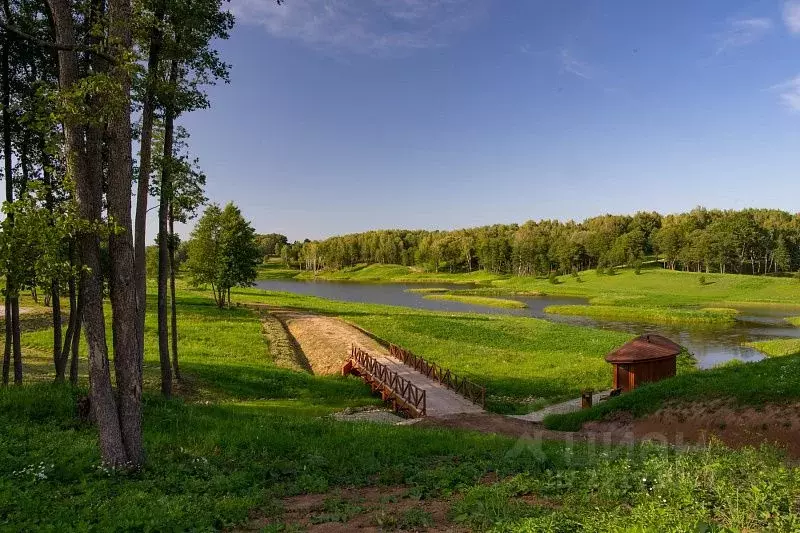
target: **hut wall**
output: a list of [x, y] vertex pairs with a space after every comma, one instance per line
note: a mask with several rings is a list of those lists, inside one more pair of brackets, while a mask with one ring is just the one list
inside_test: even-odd
[[633, 365], [631, 372], [633, 375], [633, 379], [631, 383], [631, 388], [635, 388], [646, 383], [659, 381], [676, 375], [676, 357], [648, 362], [644, 362]]

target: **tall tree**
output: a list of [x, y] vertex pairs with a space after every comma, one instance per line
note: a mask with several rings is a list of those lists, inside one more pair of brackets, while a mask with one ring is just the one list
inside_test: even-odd
[[190, 242], [188, 268], [195, 285], [211, 285], [216, 303], [221, 308], [230, 304], [230, 289], [237, 286], [250, 286], [257, 276], [257, 266], [261, 261], [260, 252], [255, 240], [255, 231], [252, 226], [242, 215], [240, 210], [230, 202], [222, 210], [215, 203], [209, 206], [193, 230]]

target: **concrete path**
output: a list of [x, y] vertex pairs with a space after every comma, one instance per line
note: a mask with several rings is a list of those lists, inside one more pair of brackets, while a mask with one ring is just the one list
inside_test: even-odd
[[[581, 410], [581, 397], [564, 402], [548, 406], [540, 410], [524, 415], [512, 415], [513, 418], [533, 422], [542, 422], [547, 415], [554, 414], [565, 414]], [[593, 394], [592, 401], [593, 405], [597, 404], [601, 398], [606, 397], [610, 394], [611, 390], [607, 390]]]
[[365, 350], [379, 362], [420, 388], [426, 391], [427, 416], [432, 417], [447, 416], [464, 413], [483, 413], [483, 409], [462, 396], [407, 366], [397, 359], [389, 355], [388, 351], [367, 335], [338, 318], [315, 315], [294, 311], [273, 309], [269, 311], [280, 320], [297, 342], [308, 361], [314, 374], [333, 374], [341, 372], [341, 368], [348, 358], [353, 344]]

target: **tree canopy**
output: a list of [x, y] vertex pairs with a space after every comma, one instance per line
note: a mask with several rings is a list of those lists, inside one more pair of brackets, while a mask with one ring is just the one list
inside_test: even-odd
[[192, 281], [195, 285], [211, 285], [216, 303], [220, 307], [230, 304], [230, 289], [237, 286], [242, 287], [250, 286], [257, 277], [257, 267], [262, 261], [261, 253], [256, 241], [256, 234], [252, 226], [242, 215], [241, 211], [233, 203], [229, 203], [222, 209], [216, 204], [209, 205], [192, 232], [189, 244], [189, 257], [187, 265]]

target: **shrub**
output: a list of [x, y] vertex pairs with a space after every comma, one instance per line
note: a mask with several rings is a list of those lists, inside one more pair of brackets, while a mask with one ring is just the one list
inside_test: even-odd
[[634, 272], [636, 275], [640, 275], [641, 274], [642, 262], [637, 260], [638, 261], [635, 261], [633, 265], [634, 267]]
[[548, 277], [548, 281], [552, 284], [558, 284], [559, 282], [559, 280], [557, 275], [555, 272], [551, 272]]
[[702, 286], [706, 285], [707, 281], [705, 276], [703, 275], [701, 275], [698, 279], [699, 284]]
[[615, 268], [612, 266], [608, 266], [605, 271], [606, 275], [612, 276], [616, 274]]

